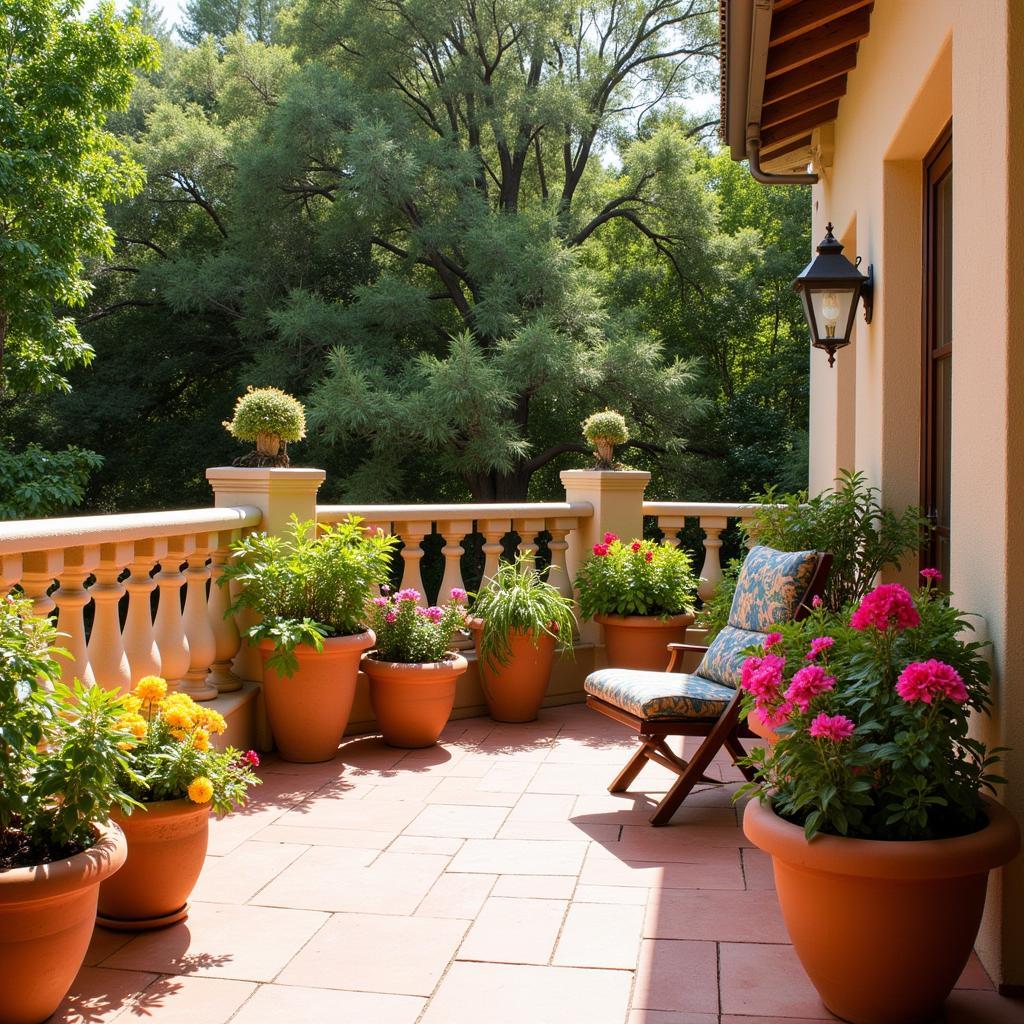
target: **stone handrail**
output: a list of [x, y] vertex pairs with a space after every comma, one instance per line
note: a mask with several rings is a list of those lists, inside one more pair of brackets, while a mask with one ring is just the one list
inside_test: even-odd
[[465, 586], [461, 564], [464, 540], [475, 533], [483, 536], [483, 577], [493, 576], [510, 533], [518, 536], [517, 551], [532, 560], [539, 548], [538, 537], [545, 532], [550, 536], [547, 546], [554, 571], [550, 580], [566, 596], [572, 597], [571, 578], [566, 560], [567, 538], [583, 519], [593, 517], [593, 506], [588, 502], [552, 502], [548, 503], [383, 505], [317, 505], [317, 520], [323, 524], [335, 523], [351, 515], [362, 517], [368, 530], [380, 529], [401, 538], [404, 544], [401, 553], [403, 564], [402, 585], [424, 593], [420, 564], [424, 554], [421, 544], [426, 537], [436, 533], [443, 539], [444, 568], [439, 594], [447, 595], [453, 587]]
[[[236, 623], [224, 614], [231, 601], [225, 588], [216, 585], [235, 539], [261, 523], [261, 510], [252, 505], [149, 513], [0, 522], [0, 594], [18, 586], [32, 602], [35, 614], [48, 615], [56, 608], [61, 641], [71, 657], [62, 661], [62, 677], [126, 691], [144, 675], [159, 674], [179, 689], [202, 701], [242, 686], [230, 668], [241, 643]], [[87, 609], [92, 605], [92, 629], [87, 629]], [[160, 591], [153, 614], [153, 590]]]
[[667, 502], [645, 501], [643, 505], [643, 515], [654, 519], [668, 541], [678, 546], [680, 542], [678, 533], [686, 524], [686, 520], [697, 519], [704, 534], [703, 543], [705, 551], [704, 561], [700, 571], [701, 581], [698, 590], [699, 596], [706, 601], [713, 596], [722, 579], [721, 551], [721, 534], [727, 527], [730, 520], [750, 521], [762, 506], [750, 503], [727, 503]]

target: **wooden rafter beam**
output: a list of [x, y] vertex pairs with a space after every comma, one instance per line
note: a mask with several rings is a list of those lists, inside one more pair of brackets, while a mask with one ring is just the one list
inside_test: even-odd
[[835, 119], [838, 113], [838, 100], [829, 103], [783, 122], [777, 126], [761, 131], [762, 152], [776, 145], [805, 134], [812, 129], [825, 122]]
[[853, 44], [827, 56], [805, 64], [794, 70], [767, 81], [765, 85], [763, 100], [764, 105], [774, 104], [788, 97], [816, 86], [823, 82], [847, 73], [856, 66], [857, 54], [857, 46]]
[[801, 91], [780, 101], [762, 108], [761, 130], [773, 127], [794, 117], [837, 100], [845, 95], [847, 84], [846, 74], [820, 83], [815, 83], [813, 87]]
[[796, 38], [791, 41], [769, 49], [766, 74], [766, 79], [770, 80], [792, 71], [804, 65], [857, 43], [868, 35], [870, 24], [870, 10], [862, 9]]
[[779, 11], [777, 4], [771, 24], [770, 47], [782, 45], [858, 10], [872, 7], [874, 0], [804, 0], [804, 2]]
[[804, 148], [809, 149], [812, 143], [812, 135], [808, 134], [778, 146], [774, 149], [761, 152], [762, 162], [773, 161], [781, 157]]

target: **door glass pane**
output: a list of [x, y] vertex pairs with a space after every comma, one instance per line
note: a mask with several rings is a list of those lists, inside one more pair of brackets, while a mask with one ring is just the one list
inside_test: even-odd
[[950, 171], [942, 180], [938, 187], [937, 202], [937, 247], [936, 258], [937, 266], [936, 323], [935, 346], [951, 345], [952, 339], [952, 175]]

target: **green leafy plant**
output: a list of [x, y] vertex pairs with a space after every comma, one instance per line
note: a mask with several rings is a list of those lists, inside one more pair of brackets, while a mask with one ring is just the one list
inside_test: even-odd
[[445, 658], [455, 633], [465, 625], [464, 607], [468, 596], [461, 588], [453, 588], [450, 601], [442, 606], [423, 607], [418, 604], [421, 594], [413, 588], [405, 588], [392, 595], [385, 585], [381, 596], [372, 600], [370, 611], [370, 623], [376, 637], [374, 655], [379, 661], [402, 663], [423, 663], [440, 661]]
[[625, 444], [631, 438], [624, 416], [618, 412], [606, 409], [592, 414], [582, 423], [582, 430], [587, 441], [594, 446], [597, 465], [602, 468], [611, 468], [613, 465], [615, 445]]
[[59, 451], [48, 451], [35, 444], [29, 444], [19, 451], [14, 451], [11, 438], [0, 438], [0, 519], [39, 518], [63, 513], [82, 502], [90, 475], [103, 465], [104, 459], [93, 451], [71, 446]]
[[238, 440], [256, 442], [256, 451], [238, 460], [239, 465], [288, 465], [287, 442], [300, 440], [306, 433], [305, 413], [302, 404], [292, 396], [277, 388], [269, 387], [255, 389], [251, 387], [236, 402], [233, 418], [223, 424], [230, 434]]
[[251, 771], [261, 763], [255, 751], [241, 752], [231, 747], [219, 749], [212, 745], [210, 737], [225, 733], [226, 721], [215, 709], [195, 702], [186, 694], [178, 692], [168, 694], [165, 680], [154, 675], [142, 678], [131, 694], [124, 698], [124, 712], [119, 721], [121, 728], [131, 733], [133, 739], [124, 744], [129, 769], [123, 780], [124, 788], [141, 804], [187, 798], [198, 804], [211, 803], [216, 814], [223, 814], [246, 802], [249, 787], [262, 781]]
[[[824, 606], [835, 613], [864, 596], [871, 589], [878, 573], [885, 568], [901, 568], [904, 559], [917, 551], [930, 525], [917, 508], [909, 507], [899, 514], [882, 506], [878, 489], [868, 485], [864, 473], [843, 470], [834, 486], [809, 499], [805, 492], [780, 495], [771, 487], [755, 499], [760, 504], [750, 521], [742, 525], [746, 537], [756, 537], [756, 542], [784, 551], [816, 550], [832, 552], [833, 564], [823, 596]], [[714, 599], [703, 607], [697, 623], [707, 629], [709, 640], [727, 623], [740, 562], [727, 568]]]
[[97, 838], [96, 823], [107, 820], [111, 807], [130, 808], [135, 803], [122, 782], [130, 769], [122, 746], [128, 739], [119, 722], [124, 709], [119, 693], [99, 687], [66, 686], [60, 680], [55, 628], [47, 618], [32, 616], [30, 600], [10, 595], [0, 602], [0, 868], [39, 864], [71, 856], [92, 846]]
[[490, 664], [507, 664], [512, 655], [511, 639], [514, 634], [528, 634], [536, 648], [544, 635], [563, 639], [562, 651], [572, 653], [571, 637], [576, 623], [572, 600], [564, 596], [537, 569], [530, 567], [533, 561], [520, 556], [513, 562], [502, 562], [493, 576], [487, 579], [472, 599], [472, 614], [482, 620], [479, 650], [480, 657]]
[[294, 514], [285, 537], [256, 532], [233, 544], [234, 557], [218, 582], [223, 585], [234, 579], [241, 589], [228, 614], [247, 608], [260, 615], [260, 620], [245, 632], [251, 645], [265, 639], [273, 641], [276, 649], [267, 663], [285, 675], [292, 675], [299, 665], [293, 651], [298, 644], [309, 644], [322, 651], [323, 637], [350, 635], [363, 632], [367, 605], [374, 586], [386, 582], [397, 538], [379, 533], [369, 534], [361, 526], [362, 519], [353, 516], [336, 525], [319, 527], [312, 521], [300, 523]]
[[588, 620], [598, 614], [669, 616], [684, 613], [692, 613], [699, 580], [692, 570], [689, 555], [682, 548], [635, 539], [627, 545], [612, 533], [605, 533], [603, 542], [593, 545], [593, 556], [583, 563], [575, 580], [582, 616]]
[[850, 614], [835, 615], [822, 605], [801, 623], [784, 625], [744, 662], [742, 673], [745, 711], [755, 710], [780, 738], [768, 749], [756, 748], [746, 761], [755, 769], [756, 780], [740, 789], [769, 799], [779, 815], [803, 827], [809, 840], [819, 832], [880, 840], [934, 839], [968, 834], [985, 824], [981, 791], [1004, 781], [989, 770], [999, 757], [969, 734], [970, 714], [988, 711], [989, 670], [979, 642], [962, 639], [969, 622], [933, 586], [934, 571], [925, 570], [933, 577], [913, 595], [899, 584], [885, 584], [868, 593]]

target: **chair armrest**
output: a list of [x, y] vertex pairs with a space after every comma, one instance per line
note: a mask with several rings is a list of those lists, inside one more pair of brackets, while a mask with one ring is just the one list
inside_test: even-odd
[[706, 652], [708, 649], [707, 645], [702, 645], [673, 642], [667, 643], [667, 649], [671, 651], [682, 651], [702, 653]]

